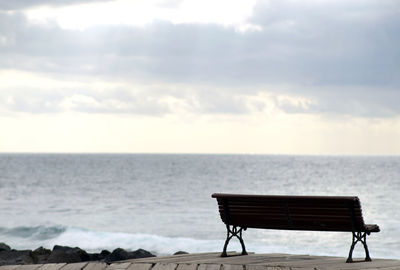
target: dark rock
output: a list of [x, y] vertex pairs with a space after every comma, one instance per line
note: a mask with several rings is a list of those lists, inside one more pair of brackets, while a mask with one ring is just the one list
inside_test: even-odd
[[109, 263], [110, 262], [125, 260], [132, 259], [143, 258], [150, 257], [154, 257], [156, 256], [147, 251], [142, 249], [139, 249], [135, 251], [129, 252], [121, 248], [117, 248], [110, 254], [106, 257], [105, 261]]
[[85, 251], [77, 247], [74, 248], [65, 246], [60, 246], [56, 245], [47, 259], [48, 264], [49, 263], [70, 263], [87, 261], [91, 260], [89, 254]]
[[113, 251], [112, 252], [108, 257], [107, 255], [106, 261], [109, 262], [123, 260], [127, 260], [128, 258], [128, 252], [125, 250], [121, 248], [118, 248]]
[[42, 248], [44, 247], [40, 247], [36, 249], [32, 252], [38, 255], [49, 255], [51, 254], [51, 250], [50, 249]]
[[173, 254], [174, 255], [179, 255], [190, 254], [188, 252], [182, 251], [178, 251]]
[[100, 253], [92, 253], [90, 254], [83, 250], [77, 247], [74, 248], [66, 246], [54, 246], [52, 251], [48, 249], [41, 247], [38, 248], [33, 251], [29, 250], [13, 250], [4, 243], [0, 243], [5, 245], [0, 245], [0, 265], [34, 264], [57, 263], [71, 263], [89, 261], [101, 261], [109, 263], [116, 261], [139, 258], [153, 257], [156, 256], [147, 251], [142, 249], [139, 249], [135, 251], [127, 251], [121, 248], [117, 248], [112, 252], [103, 249]]
[[107, 250], [102, 250], [100, 253], [100, 255], [105, 257], [111, 254], [111, 252]]
[[0, 252], [3, 251], [10, 251], [11, 250], [10, 246], [9, 246], [6, 244], [2, 242], [0, 244]]
[[40, 247], [31, 252], [31, 256], [33, 259], [34, 263], [46, 263], [51, 253], [51, 250], [43, 248], [44, 247]]
[[112, 253], [106, 250], [103, 250], [99, 253], [88, 253], [88, 254], [90, 257], [90, 261], [104, 261], [107, 257], [108, 256]]
[[155, 257], [155, 255], [147, 251], [142, 249], [138, 249], [138, 250], [131, 252], [129, 252], [129, 259], [148, 258], [146, 257]]
[[99, 255], [99, 259], [102, 260], [106, 259], [111, 253], [110, 251], [106, 250], [102, 250]]
[[100, 258], [100, 254], [98, 253], [88, 253], [89, 257], [89, 261], [98, 261], [102, 260]]
[[20, 251], [16, 250], [12, 250], [8, 251], [7, 250], [0, 252], [0, 265], [7, 265], [28, 264], [32, 264], [34, 263], [34, 259], [31, 255], [32, 251], [30, 250], [22, 250]]
[[106, 261], [107, 257], [111, 254], [111, 252], [107, 250], [103, 250], [99, 253], [89, 253], [90, 259], [90, 261]]

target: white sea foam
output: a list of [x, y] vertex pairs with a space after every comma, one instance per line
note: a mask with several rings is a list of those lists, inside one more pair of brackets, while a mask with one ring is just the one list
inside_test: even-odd
[[[104, 249], [108, 250], [112, 250], [119, 247], [129, 250], [134, 250], [141, 248], [152, 252], [159, 255], [168, 255], [181, 250], [192, 253], [201, 252], [220, 251], [223, 243], [221, 240], [203, 240], [181, 237], [169, 237], [140, 233], [134, 234], [118, 232], [107, 232], [93, 231], [81, 228], [74, 227], [54, 226], [37, 226], [35, 227], [28, 227], [4, 228], [0, 228], [0, 236], [2, 240], [14, 248], [19, 249], [27, 248], [34, 249], [41, 246], [51, 249], [54, 245], [62, 245], [74, 247], [77, 246], [90, 252], [98, 252]], [[239, 248], [238, 243], [233, 243], [231, 248]]]
[[134, 234], [118, 232], [101, 232], [93, 231], [77, 228], [70, 228], [63, 233], [47, 242], [47, 246], [51, 246], [57, 244], [72, 246], [79, 246], [85, 250], [94, 251], [99, 251], [102, 249], [112, 250], [118, 247], [130, 250], [141, 248], [157, 254], [171, 254], [177, 251], [182, 250], [193, 253], [194, 252], [217, 251], [221, 248], [221, 241], [215, 240], [197, 240], [189, 238], [176, 237], [176, 238], [140, 233]]

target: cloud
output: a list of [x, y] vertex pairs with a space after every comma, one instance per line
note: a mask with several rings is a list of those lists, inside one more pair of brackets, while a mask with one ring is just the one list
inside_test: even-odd
[[61, 29], [55, 21], [47, 24], [33, 24], [21, 13], [0, 12], [0, 68], [38, 72], [57, 77], [84, 76], [104, 81], [120, 81], [145, 85], [157, 83], [161, 85], [182, 85], [186, 88], [175, 91], [166, 86], [155, 96], [150, 92], [143, 92], [139, 100], [148, 100], [140, 110], [134, 98], [127, 100], [137, 105], [129, 106], [90, 92], [84, 93], [77, 91], [64, 105], [77, 110], [108, 111], [116, 110], [134, 113], [152, 111], [165, 113], [172, 110], [165, 100], [174, 100], [190, 111], [202, 112], [249, 113], [254, 106], [243, 101], [243, 96], [254, 100], [261, 93], [277, 96], [295, 96], [297, 101], [276, 99], [275, 105], [287, 113], [332, 113], [370, 117], [400, 115], [400, 110], [394, 101], [400, 99], [400, 32], [399, 5], [393, 1], [367, 1], [359, 2], [335, 1], [323, 3], [308, 1], [298, 3], [294, 1], [259, 1], [247, 23], [259, 27], [257, 31], [238, 31], [234, 28], [215, 24], [175, 24], [161, 20], [142, 27], [122, 25], [92, 27], [80, 31]]
[[[398, 74], [399, 70], [400, 50], [395, 44], [399, 43], [399, 28], [384, 29], [384, 23], [400, 26], [400, 19], [388, 17], [381, 25], [382, 30], [368, 22], [357, 33], [352, 31], [347, 34], [343, 33], [344, 25], [335, 31], [336, 25], [323, 30], [309, 29], [317, 32], [319, 36], [307, 39], [305, 31], [303, 36], [267, 28], [263, 25], [263, 31], [239, 33], [233, 29], [215, 25], [182, 24], [176, 25], [165, 22], [155, 23], [143, 28], [123, 26], [99, 27], [81, 31], [63, 30], [54, 25], [46, 26], [31, 25], [20, 15], [3, 14], [2, 20], [7, 22], [7, 29], [2, 29], [2, 65], [7, 64], [6, 60], [17, 68], [29, 68], [46, 71], [95, 74], [105, 74], [141, 77], [155, 77], [161, 80], [172, 81], [227, 83], [294, 83], [306, 85], [376, 85], [399, 84]], [[379, 39], [383, 32], [387, 32], [384, 40]], [[330, 38], [325, 39], [329, 32]]]
[[93, 91], [76, 91], [72, 92], [64, 91], [46, 91], [24, 87], [24, 90], [14, 90], [6, 95], [3, 93], [0, 99], [0, 107], [4, 110], [11, 112], [21, 112], [37, 114], [52, 113], [59, 113], [69, 111], [90, 113], [113, 114], [159, 115], [169, 113], [170, 109], [167, 102], [162, 102], [159, 98], [150, 97], [146, 95], [135, 95], [127, 91], [123, 94], [129, 98], [122, 99], [116, 94], [111, 92], [106, 95], [101, 95]]
[[112, 0], [59, 0], [55, 1], [49, 0], [22, 0], [14, 1], [4, 0], [0, 0], [0, 10], [5, 10], [9, 11], [14, 10], [21, 10], [38, 6], [64, 6], [78, 4], [88, 3], [92, 3], [108, 1], [114, 1]]
[[[335, 88], [325, 89], [300, 89], [292, 85], [278, 85], [261, 88], [243, 88], [239, 86], [224, 87], [211, 85], [173, 84], [168, 83], [158, 84], [122, 82], [92, 81], [91, 76], [59, 81], [51, 77], [39, 76], [30, 73], [10, 72], [2, 72], [0, 78], [0, 111], [7, 114], [18, 112], [37, 114], [58, 113], [71, 111], [76, 112], [108, 114], [122, 114], [159, 116], [172, 115], [220, 115], [233, 116], [257, 114], [262, 115], [271, 115], [281, 112], [291, 114], [338, 115], [359, 116], [371, 118], [382, 117], [394, 117], [400, 115], [400, 109], [397, 103], [399, 99], [399, 92], [394, 89], [383, 94], [379, 94], [378, 88], [347, 88], [338, 93]], [[288, 89], [297, 89], [291, 93]], [[306, 95], [307, 92], [318, 93]]]
[[[121, 83], [101, 81], [93, 82], [88, 78], [78, 81], [64, 82], [43, 76], [38, 76], [24, 72], [2, 72], [0, 80], [0, 110], [5, 113], [19, 112], [36, 114], [57, 113], [70, 111], [90, 113], [113, 114], [128, 114], [161, 116], [171, 114], [244, 114], [249, 113], [253, 110], [251, 96], [237, 95], [232, 95], [229, 89], [221, 88], [217, 90], [213, 87], [204, 86], [158, 84], [154, 85], [144, 84]], [[16, 78], [21, 79], [16, 82]]]
[[316, 94], [314, 96], [318, 97], [318, 102], [309, 107], [308, 113], [321, 114], [332, 114], [337, 113], [349, 116], [359, 116], [371, 118], [388, 117], [395, 117], [400, 115], [400, 108], [397, 101], [400, 99], [400, 88], [394, 88], [368, 87], [362, 86], [364, 87], [341, 87], [339, 92], [337, 87], [329, 87], [322, 89], [314, 90]]

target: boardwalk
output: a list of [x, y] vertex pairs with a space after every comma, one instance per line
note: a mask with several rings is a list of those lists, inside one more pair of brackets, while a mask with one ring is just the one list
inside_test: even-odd
[[0, 270], [325, 270], [341, 270], [369, 269], [392, 270], [400, 270], [400, 260], [379, 259], [375, 259], [371, 262], [360, 262], [349, 264], [345, 263], [345, 258], [341, 257], [314, 256], [302, 255], [278, 254], [251, 254], [247, 256], [235, 256], [224, 258], [219, 257], [219, 253], [204, 253], [202, 254], [195, 254], [179, 255], [164, 257], [156, 257], [119, 262], [108, 265], [104, 263], [93, 262], [87, 263], [59, 264], [15, 265], [1, 266]]

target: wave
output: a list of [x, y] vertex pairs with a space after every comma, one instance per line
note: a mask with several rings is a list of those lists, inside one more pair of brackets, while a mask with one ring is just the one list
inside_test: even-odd
[[[40, 246], [51, 249], [55, 245], [77, 246], [90, 252], [99, 252], [104, 249], [108, 250], [112, 250], [119, 247], [129, 250], [134, 250], [142, 248], [158, 255], [168, 255], [181, 250], [192, 253], [199, 252], [205, 252], [220, 251], [223, 244], [223, 240], [203, 240], [181, 237], [171, 237], [149, 234], [136, 233], [110, 232], [94, 231], [78, 227], [56, 226], [41, 226], [25, 227], [23, 226], [11, 228], [0, 228], [0, 239], [15, 249], [34, 249]], [[232, 245], [232, 247], [239, 248], [238, 246]]]
[[[190, 253], [213, 252], [221, 252], [225, 239], [197, 239], [185, 237], [170, 237], [151, 234], [95, 231], [77, 227], [55, 225], [53, 226], [38, 226], [28, 227], [0, 228], [0, 239], [15, 249], [35, 249], [41, 246], [52, 249], [54, 245], [62, 245], [74, 247], [79, 247], [89, 252], [99, 252], [104, 249], [111, 251], [119, 247], [129, 250], [135, 250], [141, 248], [160, 256], [165, 255], [170, 255], [178, 251], [185, 251]], [[246, 240], [246, 244], [251, 244], [251, 251], [259, 253], [269, 253], [276, 252], [277, 246], [267, 246], [261, 243], [252, 243]], [[241, 248], [238, 241], [232, 241], [229, 245], [229, 250], [236, 250], [240, 252]], [[282, 252], [291, 252], [283, 245], [278, 249]]]
[[12, 237], [25, 238], [30, 238], [40, 240], [45, 240], [54, 238], [60, 235], [66, 231], [66, 227], [58, 226], [36, 226], [32, 227], [20, 226], [19, 227], [11, 228], [0, 228], [0, 234], [4, 236]]

